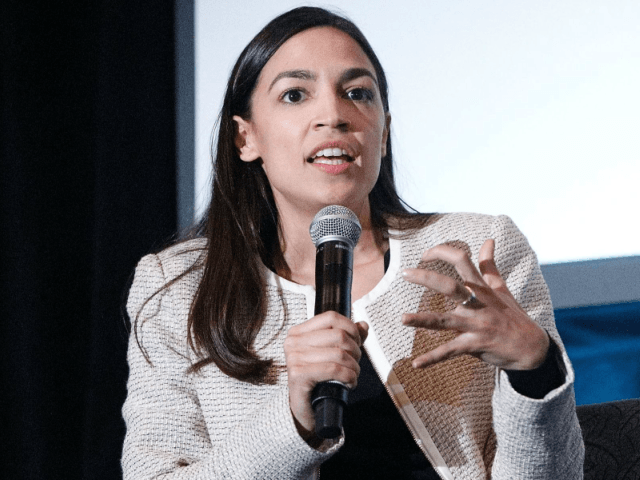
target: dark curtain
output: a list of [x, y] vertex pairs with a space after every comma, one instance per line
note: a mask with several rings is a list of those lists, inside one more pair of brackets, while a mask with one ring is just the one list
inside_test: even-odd
[[581, 425], [585, 448], [584, 480], [631, 480], [640, 478], [640, 399], [629, 400], [617, 401], [578, 406], [577, 413]]
[[1, 107], [0, 142], [2, 167], [0, 172], [1, 286], [0, 348], [2, 377], [1, 477], [10, 479], [113, 479], [121, 477], [119, 462], [124, 431], [120, 410], [126, 393], [126, 349], [128, 332], [122, 309], [133, 269], [139, 257], [165, 243], [176, 229], [176, 166], [173, 2], [114, 0], [90, 0], [71, 2], [3, 1], [0, 7]]

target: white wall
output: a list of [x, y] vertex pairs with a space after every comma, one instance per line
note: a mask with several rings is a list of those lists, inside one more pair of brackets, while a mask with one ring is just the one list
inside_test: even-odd
[[[640, 3], [636, 0], [467, 0], [394, 1], [357, 0], [339, 3], [339, 8], [326, 3], [308, 2], [344, 12], [362, 29], [378, 55], [389, 77], [393, 140], [401, 193], [409, 204], [422, 211], [471, 211], [510, 215], [529, 238], [543, 263], [640, 254], [640, 222], [638, 218], [640, 167]], [[201, 213], [208, 199], [211, 132], [219, 110], [230, 69], [244, 46], [273, 16], [304, 3], [284, 0], [195, 0], [196, 65], [196, 211]]]

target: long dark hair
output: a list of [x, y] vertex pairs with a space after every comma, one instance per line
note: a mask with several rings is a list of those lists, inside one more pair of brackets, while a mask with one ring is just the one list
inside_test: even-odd
[[[232, 116], [250, 119], [251, 97], [263, 67], [283, 43], [296, 34], [313, 27], [333, 27], [350, 35], [366, 53], [375, 70], [385, 113], [389, 111], [387, 80], [379, 60], [361, 31], [350, 20], [321, 8], [300, 7], [283, 14], [273, 20], [257, 34], [242, 52], [231, 73], [219, 119], [219, 129], [215, 154], [212, 198], [203, 227], [208, 242], [202, 279], [191, 307], [188, 323], [190, 346], [201, 358], [192, 368], [195, 372], [212, 361], [226, 374], [241, 380], [256, 383], [266, 383], [272, 360], [260, 358], [251, 347], [266, 316], [267, 303], [263, 265], [285, 276], [290, 273], [280, 246], [278, 213], [267, 177], [258, 162], [244, 162], [240, 160], [235, 143], [236, 127]], [[369, 196], [372, 224], [377, 242], [381, 242], [389, 227], [402, 229], [415, 228], [425, 223], [425, 217], [408, 211], [398, 195], [394, 183], [391, 140], [389, 135], [387, 141], [386, 156], [382, 159], [379, 177]]]

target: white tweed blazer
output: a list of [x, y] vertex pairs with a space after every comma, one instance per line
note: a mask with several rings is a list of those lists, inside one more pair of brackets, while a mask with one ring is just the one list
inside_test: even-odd
[[[352, 305], [354, 321], [365, 320], [371, 328], [364, 348], [420, 448], [443, 479], [582, 479], [584, 448], [576, 414], [573, 388], [574, 374], [555, 327], [551, 302], [534, 253], [525, 238], [508, 217], [470, 214], [435, 215], [423, 230], [390, 239], [390, 265], [382, 280], [371, 292]], [[137, 267], [126, 308], [135, 326], [130, 337], [128, 394], [122, 411], [127, 428], [122, 460], [124, 479], [285, 479], [314, 478], [321, 463], [335, 453], [348, 438], [328, 441], [318, 450], [309, 447], [297, 433], [289, 407], [283, 342], [290, 327], [313, 317], [315, 290], [310, 286], [294, 284], [265, 269], [269, 305], [266, 319], [254, 345], [260, 356], [275, 359], [277, 382], [273, 385], [257, 386], [228, 377], [212, 364], [195, 374], [186, 372], [196, 358], [187, 343], [187, 316], [203, 270], [194, 270], [163, 290], [163, 286], [187, 270], [205, 250], [205, 240], [193, 240], [143, 258]], [[523, 397], [511, 387], [506, 373], [466, 354], [423, 370], [411, 368], [412, 358], [452, 338], [452, 333], [404, 327], [399, 319], [403, 312], [445, 311], [455, 307], [447, 298], [423, 287], [403, 281], [401, 269], [419, 266], [423, 250], [445, 242], [467, 251], [476, 265], [479, 248], [488, 237], [496, 240], [496, 265], [519, 304], [550, 333], [564, 354], [565, 383], [539, 400]], [[426, 267], [457, 277], [455, 269], [441, 261]]]

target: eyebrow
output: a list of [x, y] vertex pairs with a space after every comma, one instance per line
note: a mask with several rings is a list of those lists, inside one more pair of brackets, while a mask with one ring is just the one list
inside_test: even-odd
[[[268, 90], [269, 92], [278, 81], [284, 78], [293, 78], [305, 80], [311, 80], [315, 81], [317, 77], [313, 72], [306, 70], [287, 70], [289, 71], [284, 71], [278, 74], [271, 83]], [[340, 84], [345, 83], [360, 77], [366, 76], [372, 79], [376, 84], [378, 86], [377, 80], [374, 74], [366, 68], [351, 68], [344, 71], [341, 75], [338, 81]]]
[[293, 78], [305, 80], [316, 80], [316, 75], [311, 72], [307, 70], [288, 70], [290, 71], [285, 71], [278, 74], [271, 83], [269, 87], [268, 91], [270, 91], [276, 83], [280, 80], [284, 78]]
[[345, 83], [360, 77], [366, 76], [371, 78], [377, 86], [379, 85], [375, 76], [372, 72], [365, 68], [352, 68], [343, 72], [339, 80], [339, 84]]

